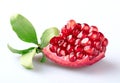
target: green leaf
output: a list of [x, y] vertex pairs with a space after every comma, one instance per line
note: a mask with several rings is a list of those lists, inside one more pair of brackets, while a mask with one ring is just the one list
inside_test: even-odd
[[41, 60], [39, 61], [42, 63], [46, 62], [46, 57], [47, 56], [43, 55]]
[[33, 57], [36, 53], [36, 48], [34, 48], [34, 49], [27, 53], [22, 55], [20, 59], [20, 61], [21, 65], [28, 69], [32, 69], [33, 68], [33, 64], [32, 61]]
[[31, 47], [27, 49], [21, 50], [19, 50], [12, 48], [9, 44], [7, 45], [9, 50], [14, 53], [22, 54], [26, 54], [27, 53], [36, 47]]
[[41, 39], [41, 46], [40, 47], [42, 48], [48, 45], [51, 38], [58, 35], [59, 34], [59, 30], [55, 27], [51, 27], [53, 28], [46, 29], [43, 33]]
[[31, 21], [29, 21], [23, 16], [19, 14], [12, 16], [10, 20], [11, 26], [12, 24], [12, 29], [16, 32], [17, 36], [22, 40], [26, 42], [38, 44], [36, 33], [36, 32], [33, 26], [30, 22]]

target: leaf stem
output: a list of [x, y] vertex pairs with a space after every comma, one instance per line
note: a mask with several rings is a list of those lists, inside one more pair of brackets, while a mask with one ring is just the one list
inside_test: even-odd
[[42, 52], [42, 47], [41, 49], [40, 44], [37, 44], [38, 48], [37, 46], [36, 53], [40, 54], [38, 53]]
[[46, 57], [43, 53], [42, 59], [39, 61], [42, 63], [46, 62]]

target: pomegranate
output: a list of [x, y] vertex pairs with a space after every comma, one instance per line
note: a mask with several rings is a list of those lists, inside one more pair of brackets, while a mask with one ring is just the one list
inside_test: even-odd
[[104, 56], [105, 58], [106, 47], [108, 44], [108, 39], [104, 37], [104, 35], [100, 32], [99, 32], [97, 27], [95, 26], [89, 26], [89, 25], [85, 23], [83, 24], [77, 23], [73, 20], [70, 20], [62, 29], [59, 35], [57, 36], [52, 37], [48, 45], [45, 47], [43, 49], [44, 54], [50, 59], [55, 62], [63, 66], [72, 67], [80, 67], [88, 65], [90, 65], [97, 62], [103, 58]]

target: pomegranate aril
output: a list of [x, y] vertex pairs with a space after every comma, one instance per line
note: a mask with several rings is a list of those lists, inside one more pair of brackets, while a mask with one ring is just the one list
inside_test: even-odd
[[81, 45], [83, 46], [90, 45], [91, 44], [91, 40], [90, 42], [89, 38], [85, 37], [87, 38], [83, 38], [81, 41]]
[[81, 40], [80, 39], [76, 39], [75, 41], [75, 45], [80, 45]]
[[89, 36], [91, 40], [97, 40], [98, 38], [98, 32], [93, 31], [89, 33], [91, 34], [87, 35]]
[[74, 49], [76, 53], [78, 52], [82, 52], [82, 50], [81, 46], [77, 45], [76, 45]]
[[105, 52], [106, 50], [106, 46], [101, 46], [100, 48], [100, 52]]
[[61, 56], [65, 56], [66, 55], [66, 51], [62, 49], [61, 51], [60, 49], [59, 55]]
[[84, 52], [90, 55], [92, 55], [94, 51], [94, 48], [90, 46], [85, 46], [84, 48]]
[[74, 45], [75, 41], [75, 38], [73, 38], [68, 41], [68, 42], [73, 45]]
[[58, 47], [59, 46], [51, 45], [50, 43], [49, 47], [52, 52], [56, 52], [56, 51]]
[[83, 58], [83, 54], [81, 52], [77, 52], [76, 55], [77, 59], [79, 59], [79, 60]]
[[74, 29], [76, 30], [73, 30], [72, 34], [74, 37], [78, 37], [76, 36], [80, 33], [79, 29]]
[[50, 40], [50, 44], [57, 44], [60, 39], [62, 38], [60, 37], [54, 37]]
[[76, 57], [74, 52], [71, 52], [69, 56], [69, 61], [74, 62], [77, 60], [77, 57]]
[[103, 46], [102, 48], [102, 52], [106, 52], [106, 47]]
[[66, 49], [68, 53], [68, 54], [74, 51], [74, 47], [69, 44], [68, 45]]
[[101, 53], [102, 51], [102, 45], [99, 50]]
[[64, 48], [68, 47], [67, 46], [67, 42], [64, 42], [62, 46]]
[[76, 24], [77, 23], [73, 20], [70, 20], [67, 24], [67, 29], [69, 29], [73, 30], [73, 29]]
[[89, 38], [89, 42], [88, 40], [87, 45], [91, 45], [92, 43], [92, 42]]
[[101, 47], [101, 42], [98, 40], [94, 42], [94, 47], [99, 50]]
[[[66, 35], [65, 35], [62, 33], [60, 33], [60, 37], [63, 39], [66, 39]], [[68, 35], [67, 34], [67, 36], [68, 36]]]
[[61, 46], [64, 44], [64, 40], [63, 39], [58, 41], [58, 45]]
[[103, 46], [107, 46], [108, 45], [108, 41], [105, 37], [102, 43]]
[[77, 36], [77, 38], [83, 38], [87, 36], [87, 34], [85, 32], [81, 31]]
[[89, 32], [90, 28], [88, 24], [84, 23], [82, 30], [87, 33]]
[[58, 48], [57, 51], [57, 56], [61, 57], [62, 56], [63, 56], [60, 48]]
[[70, 34], [69, 30], [65, 27], [63, 27], [61, 31], [64, 36], [68, 36]]
[[104, 40], [104, 36], [100, 31], [99, 33], [99, 40], [102, 41]]
[[76, 39], [72, 36], [74, 35], [70, 35], [67, 37], [67, 41], [71, 44], [74, 44], [75, 40]]
[[81, 24], [79, 23], [77, 23], [75, 27], [77, 29], [80, 31], [81, 31]]
[[90, 32], [94, 31], [98, 32], [98, 28], [95, 26], [91, 26], [89, 33]]
[[72, 40], [72, 37], [74, 36], [71, 35], [67, 36], [67, 38], [68, 42], [71, 38]]
[[93, 56], [95, 56], [99, 55], [99, 51], [95, 49], [93, 53]]

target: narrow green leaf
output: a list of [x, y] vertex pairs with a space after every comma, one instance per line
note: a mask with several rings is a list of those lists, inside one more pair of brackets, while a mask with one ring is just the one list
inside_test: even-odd
[[53, 28], [46, 29], [43, 33], [41, 39], [41, 46], [40, 47], [42, 48], [48, 45], [51, 38], [58, 35], [59, 34], [59, 30], [55, 27], [51, 27]]
[[23, 16], [19, 14], [12, 16], [10, 20], [11, 26], [12, 24], [12, 29], [16, 32], [17, 36], [22, 40], [26, 42], [38, 44], [36, 33], [36, 32], [33, 26], [30, 22], [31, 21], [29, 21]]
[[22, 54], [26, 54], [27, 53], [36, 47], [31, 47], [27, 49], [21, 50], [19, 50], [12, 48], [9, 44], [7, 45], [9, 50], [14, 53]]
[[34, 56], [36, 53], [36, 48], [34, 48], [34, 49], [27, 53], [21, 56], [20, 61], [21, 65], [28, 69], [32, 69], [33, 67], [33, 65], [32, 60]]
[[41, 60], [39, 61], [42, 63], [46, 62], [46, 57], [47, 56], [43, 55]]

